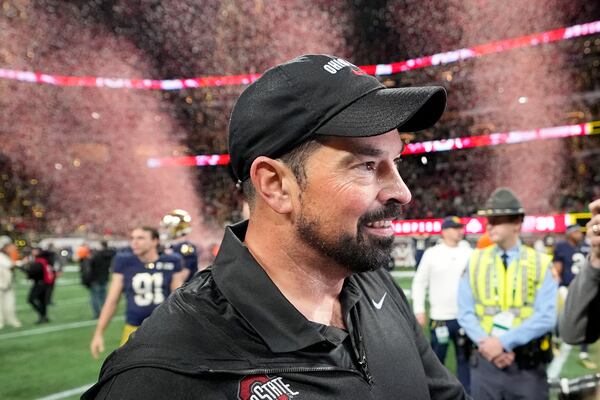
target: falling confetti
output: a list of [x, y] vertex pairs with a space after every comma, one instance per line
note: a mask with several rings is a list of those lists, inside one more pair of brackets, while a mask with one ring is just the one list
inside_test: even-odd
[[[56, 75], [167, 79], [201, 76], [256, 73], [303, 53], [331, 53], [363, 65], [403, 60], [600, 19], [600, 5], [595, 2], [561, 0], [500, 3], [467, 0], [422, 1], [300, 0], [197, 1], [97, 0], [93, 1], [5, 0], [0, 5], [0, 68], [45, 72]], [[194, 218], [194, 238], [206, 247], [219, 241], [224, 224], [240, 219], [241, 202], [225, 167], [147, 169], [147, 158], [227, 153], [227, 122], [233, 104], [243, 87], [217, 87], [158, 92], [100, 88], [53, 87], [1, 80], [0, 89], [0, 229], [33, 230], [50, 234], [124, 234], [136, 224], [157, 225], [162, 215], [173, 208], [188, 209]], [[598, 119], [599, 66], [591, 64], [600, 52], [599, 34], [565, 43], [538, 46], [381, 78], [388, 87], [440, 83], [450, 92], [447, 112], [437, 128], [416, 134], [420, 141], [586, 122]], [[407, 157], [401, 171], [413, 193], [413, 202], [406, 211], [406, 217], [437, 217], [447, 213], [469, 215], [497, 185], [510, 185], [521, 195], [529, 212], [546, 212], [583, 206], [585, 199], [600, 195], [600, 178], [597, 164], [583, 156], [574, 161], [569, 151], [600, 147], [596, 138], [546, 141], [486, 149], [465, 150], [432, 157]]]

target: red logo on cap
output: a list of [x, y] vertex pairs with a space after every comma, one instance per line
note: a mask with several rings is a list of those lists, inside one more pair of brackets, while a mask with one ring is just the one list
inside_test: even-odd
[[245, 376], [239, 383], [238, 398], [240, 400], [257, 400], [261, 399], [274, 400], [289, 400], [300, 393], [292, 390], [288, 384], [284, 383], [282, 377], [270, 377], [266, 375]]

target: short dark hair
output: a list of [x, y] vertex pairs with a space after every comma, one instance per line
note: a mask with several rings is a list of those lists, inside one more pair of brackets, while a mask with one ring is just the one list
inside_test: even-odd
[[151, 237], [151, 239], [155, 240], [159, 240], [160, 236], [159, 235], [159, 231], [155, 228], [148, 226], [139, 226], [134, 229], [139, 229], [150, 233]]
[[[303, 143], [297, 147], [278, 158], [290, 168], [302, 189], [305, 187], [307, 178], [306, 174], [305, 165], [306, 161], [311, 154], [323, 144], [323, 138], [315, 138]], [[247, 179], [242, 184], [242, 192], [251, 209], [252, 208], [256, 199], [256, 192], [251, 180], [252, 179]]]

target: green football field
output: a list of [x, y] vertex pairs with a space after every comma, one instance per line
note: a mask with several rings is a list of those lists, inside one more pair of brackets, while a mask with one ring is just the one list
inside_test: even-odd
[[[26, 301], [29, 285], [20, 275], [17, 291], [17, 304], [18, 316], [24, 326], [18, 329], [6, 327], [0, 331], [0, 399], [6, 400], [19, 399], [77, 399], [85, 388], [96, 380], [102, 361], [93, 359], [89, 353], [88, 346], [96, 323], [91, 318], [92, 314], [87, 290], [79, 284], [78, 272], [67, 272], [62, 276], [55, 289], [54, 304], [49, 310], [50, 323], [39, 326], [35, 324], [36, 316]], [[577, 360], [578, 349], [574, 348], [561, 371], [561, 376], [570, 378], [594, 372], [582, 367]], [[107, 349], [114, 349], [118, 344], [123, 324], [123, 302], [118, 315], [106, 332], [105, 339]], [[589, 349], [594, 362], [600, 363], [600, 345], [596, 344]], [[450, 370], [454, 370], [455, 362], [452, 348], [446, 364]], [[405, 289], [410, 289], [411, 278], [399, 278], [398, 282]]]

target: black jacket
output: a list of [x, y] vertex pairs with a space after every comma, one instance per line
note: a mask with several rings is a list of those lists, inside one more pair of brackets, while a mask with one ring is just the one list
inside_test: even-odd
[[108, 282], [109, 274], [110, 269], [112, 261], [115, 255], [115, 251], [111, 249], [102, 249], [93, 255], [90, 261], [90, 282], [94, 282], [104, 284]]
[[340, 299], [348, 331], [310, 322], [287, 301], [242, 243], [247, 225], [243, 223], [228, 229], [214, 265], [198, 274], [191, 282], [176, 292], [147, 319], [126, 345], [109, 356], [102, 368], [99, 382], [83, 395], [82, 399], [162, 399], [236, 399], [247, 400], [270, 399], [465, 399], [463, 387], [439, 362], [415, 319], [404, 295], [384, 270], [353, 275], [346, 280]]

